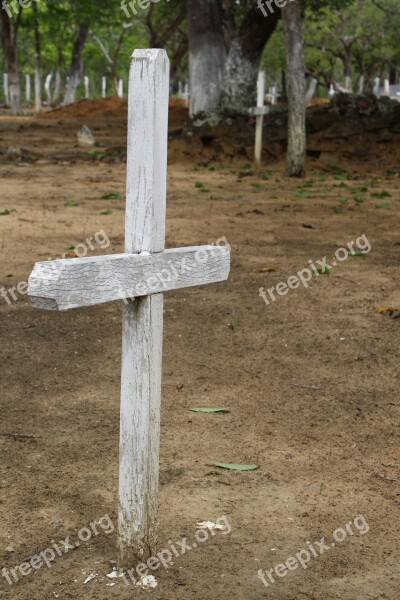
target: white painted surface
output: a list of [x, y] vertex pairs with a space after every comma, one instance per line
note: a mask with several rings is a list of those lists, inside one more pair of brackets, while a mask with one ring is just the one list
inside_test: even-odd
[[124, 96], [123, 85], [123, 80], [121, 79], [119, 79], [118, 86], [118, 96], [122, 98]]
[[384, 82], [384, 86], [383, 95], [386, 96], [390, 96], [390, 84], [389, 79], [385, 79]]
[[31, 76], [28, 74], [26, 74], [25, 79], [25, 95], [26, 103], [29, 105], [31, 101]]
[[[262, 153], [263, 131], [263, 121], [264, 117], [262, 113], [256, 117], [255, 151], [255, 159], [256, 167], [259, 168], [261, 163]], [[257, 108], [261, 108], [264, 107], [265, 89], [265, 74], [262, 70], [258, 75], [257, 88]]]
[[[163, 300], [162, 293], [138, 299], [124, 306], [123, 328], [120, 438], [119, 501], [118, 531], [119, 561], [122, 566], [134, 564], [140, 556], [150, 556], [155, 550], [157, 538], [157, 509], [159, 466], [159, 436], [160, 424]], [[165, 50], [136, 50], [133, 54], [129, 77], [127, 176], [125, 234], [125, 252], [138, 253], [142, 252], [161, 253], [165, 246], [165, 229], [169, 84], [169, 61]]]
[[[131, 294], [133, 277], [157, 276], [161, 291], [184, 285], [195, 285], [227, 278], [229, 269], [229, 247], [210, 246], [165, 250], [165, 223], [169, 82], [169, 62], [165, 50], [136, 50], [132, 57], [129, 79], [127, 177], [125, 227], [126, 231], [125, 254], [120, 255], [64, 260], [36, 264], [29, 281], [29, 296], [34, 305], [43, 308], [70, 308], [72, 292], [78, 306], [93, 304], [113, 299], [119, 285], [128, 286]], [[142, 558], [148, 558], [155, 552], [157, 533], [157, 502], [158, 492], [163, 306], [163, 296], [156, 287], [149, 294], [125, 302], [123, 316], [120, 435], [119, 499], [118, 532], [119, 562], [121, 567], [133, 566]], [[179, 262], [180, 274], [175, 283], [164, 275], [163, 282], [158, 276]], [[196, 262], [192, 270], [182, 269], [183, 258]], [[210, 253], [206, 262], [204, 252]]]
[[36, 307], [52, 310], [64, 310], [103, 303], [126, 298], [131, 298], [165, 292], [170, 290], [207, 284], [226, 280], [229, 274], [230, 262], [229, 249], [225, 247], [204, 246], [173, 249], [153, 254], [124, 254], [37, 262], [29, 279], [28, 292], [31, 304]]
[[107, 85], [107, 81], [106, 77], [102, 77], [102, 97], [105, 98], [106, 96]]
[[52, 74], [48, 74], [46, 77], [44, 86], [48, 104], [50, 104], [52, 100], [51, 92], [51, 88]]
[[89, 99], [90, 97], [90, 81], [88, 76], [85, 76], [84, 79], [84, 83], [85, 99]]

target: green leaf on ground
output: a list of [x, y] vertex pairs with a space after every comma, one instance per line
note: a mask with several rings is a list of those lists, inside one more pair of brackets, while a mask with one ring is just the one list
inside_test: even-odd
[[211, 463], [206, 463], [210, 466], [215, 466], [223, 469], [240, 471], [244, 471], [255, 470], [259, 468], [259, 465], [253, 464], [248, 465], [238, 464], [227, 463], [209, 462]]
[[114, 192], [110, 192], [112, 193], [108, 193], [101, 196], [100, 199], [115, 200], [119, 199], [119, 194]]
[[330, 275], [330, 273], [331, 269], [329, 267], [325, 266], [323, 267], [321, 267], [317, 268], [318, 273], [322, 275]]
[[108, 210], [101, 211], [100, 214], [103, 215], [109, 215], [113, 214], [113, 211], [110, 209], [106, 209]]
[[215, 413], [222, 412], [226, 413], [230, 411], [229, 410], [228, 408], [190, 408], [189, 410], [193, 412], [206, 413]]

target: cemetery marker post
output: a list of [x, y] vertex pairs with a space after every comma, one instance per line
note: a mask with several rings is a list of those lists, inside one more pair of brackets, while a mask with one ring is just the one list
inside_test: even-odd
[[[207, 246], [165, 250], [165, 228], [169, 79], [169, 62], [165, 50], [135, 50], [132, 58], [129, 81], [127, 178], [125, 227], [126, 231], [125, 253], [121, 254], [51, 261], [37, 263], [29, 279], [29, 300], [34, 307], [52, 310], [63, 310], [124, 298], [122, 354], [118, 536], [118, 555], [120, 568], [148, 559], [155, 552], [157, 533], [157, 493], [158, 487], [163, 313], [163, 291], [227, 280], [230, 267], [229, 247]], [[143, 280], [148, 282], [144, 291]]]
[[261, 163], [262, 153], [263, 129], [263, 123], [264, 115], [269, 114], [269, 107], [264, 106], [265, 90], [265, 74], [262, 70], [258, 75], [257, 88], [257, 107], [250, 110], [250, 114], [256, 117], [255, 151], [255, 168], [256, 172], [259, 172]]

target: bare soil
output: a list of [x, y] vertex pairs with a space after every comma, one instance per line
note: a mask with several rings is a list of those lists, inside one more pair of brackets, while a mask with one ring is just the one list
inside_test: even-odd
[[[378, 311], [378, 306], [400, 307], [400, 180], [381, 167], [347, 164], [332, 169], [310, 158], [307, 181], [285, 179], [283, 163], [273, 163], [257, 178], [241, 158], [220, 163], [188, 158], [171, 163], [168, 176], [167, 247], [209, 243], [225, 236], [232, 247], [232, 271], [227, 283], [166, 293], [165, 314], [159, 510], [159, 549], [186, 538], [191, 546], [198, 522], [226, 517], [232, 532], [219, 533], [153, 573], [159, 586], [149, 590], [105, 577], [116, 564], [116, 531], [107, 536], [104, 531], [54, 561], [11, 586], [0, 576], [0, 598], [13, 600], [94, 599], [149, 597], [156, 599], [239, 600], [396, 600], [400, 599], [399, 548], [399, 319]], [[58, 314], [31, 309], [24, 294], [16, 293], [17, 301], [0, 298], [0, 361], [2, 392], [0, 398], [0, 568], [11, 569], [68, 536], [75, 541], [79, 531], [108, 513], [116, 527], [121, 337], [121, 303], [116, 303]], [[0, 167], [1, 202], [0, 215], [0, 286], [8, 290], [27, 280], [35, 261], [74, 255], [73, 248], [103, 229], [111, 243], [106, 249], [93, 241], [88, 255], [123, 251], [126, 122], [123, 116], [88, 121], [73, 115], [73, 119], [14, 119], [4, 114], [0, 119], [1, 146], [21, 148], [2, 155]], [[269, 289], [325, 256], [331, 265], [335, 250], [363, 235], [367, 236], [372, 248], [367, 255], [350, 257], [333, 269], [266, 305], [258, 290]], [[265, 587], [256, 572], [269, 570], [324, 537], [329, 547], [324, 553]], [[332, 546], [333, 532], [360, 515], [368, 522], [369, 533], [358, 531]], [[98, 141], [97, 154], [77, 146], [76, 132], [83, 123], [90, 125]], [[255, 471], [229, 472], [207, 465], [212, 461], [260, 465]], [[188, 411], [193, 407], [229, 407], [229, 414], [199, 414]], [[5, 436], [11, 432], [35, 437]], [[100, 197], [113, 193], [118, 199]]]

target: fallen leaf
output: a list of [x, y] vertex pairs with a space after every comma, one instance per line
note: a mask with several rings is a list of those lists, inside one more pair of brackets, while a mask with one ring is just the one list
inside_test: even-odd
[[381, 314], [389, 314], [387, 315], [394, 319], [396, 318], [400, 318], [400, 307], [399, 307], [377, 306], [377, 311]]
[[229, 409], [227, 408], [190, 408], [189, 410], [194, 412], [205, 413], [212, 413], [225, 412], [225, 413], [229, 412]]
[[267, 266], [269, 267], [264, 267], [256, 269], [256, 272], [260, 273], [269, 272], [273, 272], [277, 271], [277, 268], [272, 266]]
[[230, 463], [226, 463], [210, 462], [211, 463], [206, 463], [210, 466], [215, 466], [221, 468], [230, 470], [243, 471], [254, 470], [259, 468], [259, 465], [253, 464], [247, 465]]

